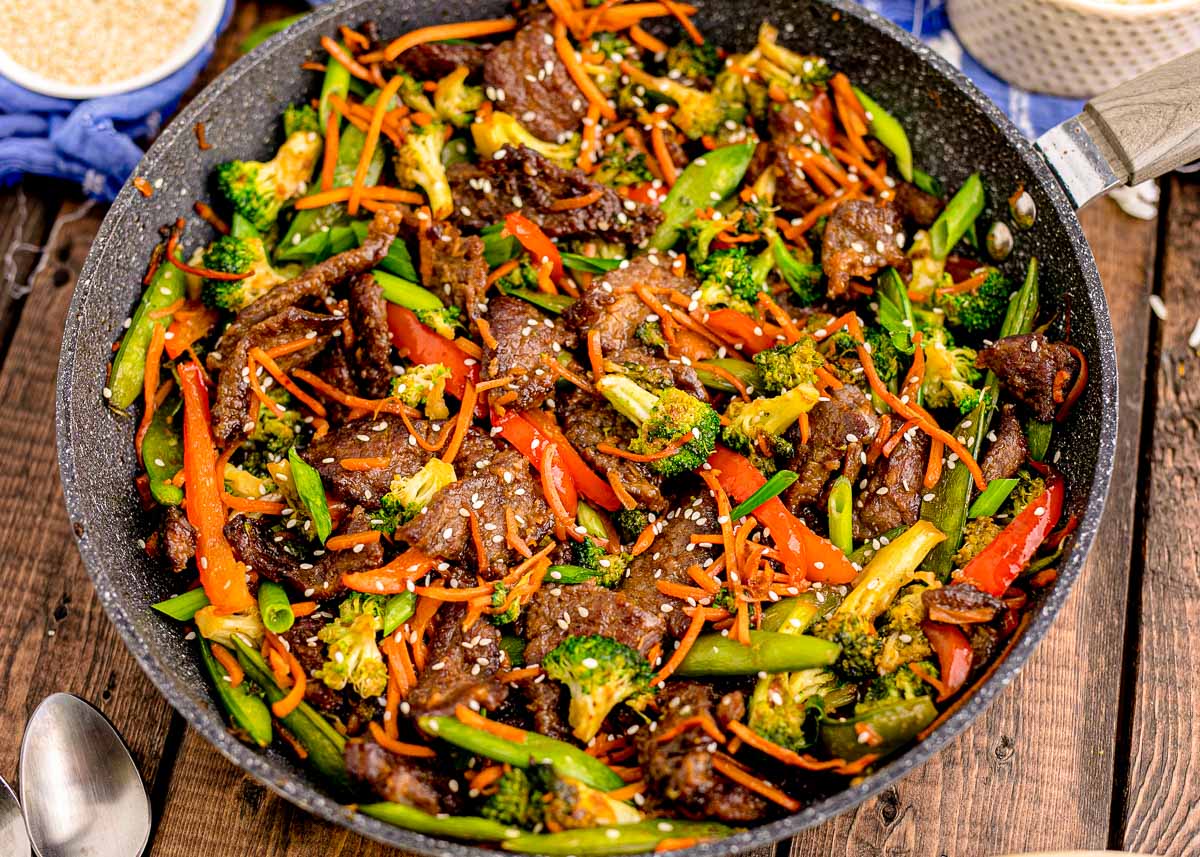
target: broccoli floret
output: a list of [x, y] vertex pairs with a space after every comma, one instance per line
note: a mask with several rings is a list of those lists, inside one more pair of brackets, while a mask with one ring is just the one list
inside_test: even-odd
[[778, 30], [770, 24], [765, 22], [760, 26], [757, 50], [760, 55], [755, 67], [764, 82], [773, 83], [782, 88], [790, 99], [811, 99], [817, 87], [824, 86], [834, 74], [823, 57], [797, 54], [777, 44]]
[[914, 235], [908, 253], [912, 268], [912, 274], [907, 290], [912, 300], [919, 303], [926, 303], [932, 300], [937, 290], [952, 285], [950, 278], [945, 272], [945, 261], [936, 259], [933, 255], [930, 236], [927, 230], [920, 230]]
[[889, 333], [881, 327], [871, 326], [864, 331], [864, 341], [871, 355], [871, 361], [881, 381], [895, 390], [901, 376], [901, 354]]
[[442, 364], [420, 364], [408, 368], [405, 373], [393, 379], [391, 393], [392, 397], [413, 408], [423, 408], [426, 416], [431, 419], [446, 419], [450, 413], [444, 399], [446, 381], [452, 373]]
[[932, 587], [921, 583], [912, 583], [902, 592], [884, 614], [881, 631], [883, 640], [877, 663], [879, 670], [884, 673], [893, 672], [905, 664], [931, 657], [932, 649], [921, 628], [921, 622], [927, 617], [922, 595]]
[[382, 628], [381, 610], [374, 600], [350, 597], [339, 606], [339, 616], [318, 631], [317, 637], [327, 645], [326, 660], [320, 669], [313, 671], [313, 676], [321, 679], [329, 688], [342, 691], [349, 683], [361, 697], [376, 697], [383, 693], [387, 685], [388, 671], [375, 637]]
[[402, 69], [397, 69], [393, 72], [401, 78], [401, 82], [398, 94], [401, 101], [414, 112], [424, 113], [432, 117], [437, 115], [437, 109], [430, 99], [421, 82], [417, 80], [410, 74]]
[[669, 70], [683, 80], [691, 82], [706, 82], [712, 79], [724, 66], [715, 43], [710, 40], [698, 46], [689, 38], [684, 38], [668, 49], [666, 61]]
[[854, 699], [855, 691], [853, 685], [843, 685], [832, 671], [826, 668], [814, 668], [770, 675], [758, 682], [750, 699], [747, 725], [762, 737], [795, 752], [802, 752], [814, 744], [818, 736], [821, 717], [827, 712], [846, 704]]
[[711, 252], [705, 260], [696, 265], [696, 270], [701, 279], [699, 303], [707, 308], [727, 306], [749, 314], [756, 313], [754, 306], [766, 280], [769, 266], [764, 269], [761, 256], [749, 256], [744, 247], [739, 246]]
[[453, 211], [453, 198], [441, 157], [442, 150], [446, 139], [445, 126], [439, 122], [431, 122], [423, 126], [413, 126], [394, 155], [394, 166], [398, 183], [408, 187], [418, 186], [425, 192], [434, 219], [443, 219]]
[[[748, 204], [727, 215], [718, 210], [709, 209], [691, 221], [686, 230], [687, 252], [693, 263], [700, 267], [713, 262], [710, 253], [713, 241], [724, 235], [736, 240], [739, 236], [757, 236], [764, 229], [757, 222], [763, 212]], [[764, 262], [754, 261], [751, 266], [758, 287], [753, 290], [749, 299], [753, 300], [771, 268], [758, 269]], [[759, 242], [757, 237], [752, 242], [740, 242], [736, 249], [744, 255], [748, 244]], [[716, 252], [723, 253], [731, 252], [727, 249]]]
[[621, 135], [612, 144], [607, 146], [592, 178], [612, 187], [623, 187], [653, 181], [653, 175], [650, 171], [645, 153], [635, 150]]
[[953, 407], [966, 414], [978, 405], [980, 393], [976, 386], [981, 374], [975, 367], [976, 350], [963, 346], [955, 346], [953, 340], [944, 328], [930, 328], [924, 331], [922, 345], [925, 356], [925, 373], [921, 388], [925, 405], [932, 408]]
[[290, 137], [296, 133], [322, 133], [317, 111], [309, 104], [290, 104], [285, 108], [283, 116], [283, 124], [285, 137]]
[[[491, 614], [491, 621], [497, 625], [504, 625], [514, 623], [520, 614], [520, 599], [516, 598], [503, 612]], [[495, 584], [491, 599], [491, 608], [496, 609], [503, 607], [511, 591], [510, 586], [500, 581]]]
[[258, 238], [241, 238], [227, 235], [219, 237], [205, 252], [203, 258], [204, 267], [219, 272], [241, 274], [249, 272], [249, 276], [239, 280], [204, 279], [201, 296], [206, 306], [231, 312], [236, 312], [257, 300], [285, 280], [269, 263], [263, 242]]
[[447, 339], [455, 339], [458, 335], [462, 326], [462, 311], [457, 305], [438, 309], [418, 309], [415, 313], [419, 321], [432, 329], [437, 333]]
[[736, 594], [729, 586], [722, 586], [713, 597], [712, 606], [716, 608], [723, 609], [731, 613], [735, 612], [737, 608], [737, 599]]
[[532, 778], [541, 791], [543, 823], [548, 830], [566, 830], [635, 823], [642, 820], [642, 814], [629, 804], [613, 799], [603, 792], [587, 785], [577, 779], [556, 773], [550, 765], [537, 765], [533, 771]]
[[596, 34], [587, 45], [587, 53], [601, 56], [602, 60], [595, 62], [584, 62], [583, 67], [606, 98], [612, 98], [619, 93], [621, 75], [618, 64], [628, 62], [637, 67], [642, 67], [636, 48], [625, 38], [613, 32], [606, 31]]
[[1039, 475], [1034, 474], [1026, 470], [1022, 470], [1018, 474], [1019, 482], [1011, 493], [1005, 510], [1012, 516], [1020, 514], [1028, 505], [1038, 499], [1046, 490], [1045, 480]]
[[756, 75], [750, 76], [738, 69], [747, 69], [746, 64], [750, 58], [744, 55], [737, 55], [730, 58], [726, 68], [718, 73], [714, 81], [713, 91], [719, 95], [726, 104], [736, 105], [744, 117], [747, 113], [756, 120], [765, 120], [771, 103], [766, 85], [759, 80]]
[[[269, 408], [259, 408], [254, 429], [239, 449], [240, 466], [251, 474], [264, 479], [269, 477], [268, 465], [286, 459], [288, 450], [295, 445], [302, 418], [300, 412], [287, 408], [281, 416], [276, 416]], [[267, 393], [268, 397], [283, 404], [291, 401], [282, 387], [272, 387]]]
[[786, 431], [819, 400], [819, 393], [812, 384], [801, 384], [773, 398], [759, 398], [746, 402], [737, 399], [731, 402], [725, 415], [726, 421], [722, 431], [722, 439], [734, 449], [745, 451], [757, 449], [764, 452], [768, 449], [775, 455], [790, 455], [793, 451], [793, 446], [784, 436]]
[[193, 618], [197, 630], [201, 637], [220, 644], [230, 649], [234, 649], [233, 636], [237, 634], [247, 639], [256, 647], [260, 645], [266, 633], [257, 606], [243, 613], [219, 614], [215, 606], [209, 605], [199, 610]]
[[599, 562], [604, 556], [604, 551], [591, 537], [585, 535], [582, 541], [572, 543], [570, 550], [572, 564], [585, 568], [595, 570], [599, 568]]
[[635, 328], [635, 336], [639, 342], [652, 348], [659, 349], [665, 352], [669, 345], [664, 336], [660, 321], [644, 321]]
[[527, 253], [520, 258], [518, 265], [500, 281], [501, 287], [509, 289], [524, 289], [536, 291], [539, 287], [539, 279], [538, 270]]
[[997, 268], [989, 268], [982, 284], [972, 291], [942, 295], [936, 299], [936, 304], [944, 310], [946, 324], [979, 335], [987, 334], [997, 328], [1007, 312], [1011, 290], [1010, 283]]
[[627, 377], [616, 374], [607, 374], [595, 385], [615, 409], [635, 423], [640, 429], [631, 446], [632, 452], [655, 455], [681, 442], [676, 452], [665, 458], [657, 458], [649, 464], [652, 469], [668, 477], [698, 469], [714, 451], [720, 420], [716, 412], [707, 404], [678, 389], [668, 388], [657, 394], [643, 388]]
[[597, 635], [568, 637], [542, 659], [542, 668], [549, 677], [566, 685], [570, 691], [569, 721], [577, 738], [587, 742], [598, 733], [607, 715], [618, 703], [627, 700], [634, 704], [649, 697], [652, 669], [647, 659], [635, 650], [608, 637]]
[[[907, 663], [892, 672], [875, 678], [867, 688], [863, 703], [856, 707], [856, 713], [860, 714], [875, 707], [881, 703], [888, 704], [930, 695], [932, 688], [926, 681], [920, 678]], [[939, 676], [937, 668], [932, 662], [922, 660], [917, 664], [924, 672], [934, 678]]]
[[801, 386], [814, 384], [816, 379], [815, 370], [824, 364], [824, 359], [816, 349], [815, 341], [811, 337], [805, 336], [793, 343], [777, 345], [759, 352], [753, 356], [753, 362], [759, 368], [763, 390], [775, 394]]
[[520, 768], [513, 768], [503, 774], [497, 782], [497, 791], [486, 800], [480, 809], [481, 816], [504, 824], [526, 829], [532, 829], [543, 823], [544, 813], [544, 793], [534, 786], [525, 770]]
[[581, 138], [575, 133], [565, 142], [552, 143], [541, 140], [525, 129], [515, 117], [502, 111], [493, 110], [486, 118], [478, 119], [470, 126], [476, 149], [481, 157], [492, 158], [506, 146], [518, 147], [525, 146], [538, 152], [546, 158], [567, 169], [572, 168], [579, 154]]
[[813, 631], [815, 635], [839, 644], [842, 648], [835, 670], [849, 681], [861, 681], [877, 674], [876, 662], [880, 652], [882, 643], [877, 633], [872, 619], [850, 612], [843, 614], [836, 612], [830, 618], [814, 626]]
[[418, 471], [410, 477], [394, 476], [387, 493], [381, 499], [377, 517], [371, 522], [374, 528], [391, 533], [398, 526], [418, 515], [441, 489], [457, 480], [453, 465], [433, 457]]
[[631, 555], [626, 553], [617, 553], [615, 554], [607, 554], [601, 557], [597, 561], [596, 569], [597, 573], [593, 580], [596, 584], [610, 589], [618, 587], [625, 578], [628, 567], [632, 559]]
[[999, 535], [1003, 528], [991, 516], [981, 516], [969, 520], [964, 527], [962, 544], [953, 557], [955, 566], [960, 568], [964, 567]]
[[745, 118], [746, 110], [743, 104], [727, 100], [719, 90], [708, 92], [690, 87], [668, 77], [656, 77], [623, 62], [622, 69], [632, 82], [664, 96], [677, 106], [670, 119], [689, 139], [696, 140], [706, 136], [716, 136], [722, 132], [738, 128]]
[[484, 94], [482, 88], [466, 84], [466, 80], [471, 70], [465, 66], [460, 66], [437, 82], [433, 98], [436, 114], [441, 119], [456, 127], [465, 127], [473, 121], [473, 115], [484, 102]]
[[273, 159], [267, 162], [235, 160], [218, 165], [215, 172], [218, 187], [237, 212], [261, 232], [266, 232], [273, 226], [284, 203], [303, 192], [307, 186], [321, 153], [323, 137], [315, 130], [305, 130], [301, 113], [293, 111], [292, 121], [302, 127], [288, 134], [286, 140]]
[[623, 544], [633, 543], [650, 523], [649, 515], [644, 509], [626, 509], [622, 508], [610, 513], [610, 518]]

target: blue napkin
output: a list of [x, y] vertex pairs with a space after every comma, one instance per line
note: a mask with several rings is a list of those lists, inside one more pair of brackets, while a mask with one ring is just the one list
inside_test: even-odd
[[[54, 98], [29, 91], [0, 76], [0, 187], [16, 183], [25, 173], [50, 176], [77, 182], [88, 197], [108, 201], [114, 198], [144, 153], [138, 143], [156, 134], [164, 118], [177, 109], [181, 97], [212, 57], [215, 45], [215, 34], [194, 58], [171, 75], [147, 87], [129, 93], [83, 101]], [[228, 0], [217, 33], [224, 29], [232, 14], [234, 0]]]
[[1005, 112], [1025, 135], [1034, 138], [1081, 111], [1083, 102], [1079, 100], [1031, 93], [1011, 85], [994, 75], [976, 61], [964, 48], [950, 28], [945, 0], [859, 0], [863, 6], [889, 19], [915, 35], [959, 69]]

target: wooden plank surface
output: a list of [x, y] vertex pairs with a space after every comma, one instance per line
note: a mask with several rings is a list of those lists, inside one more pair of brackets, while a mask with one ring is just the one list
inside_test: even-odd
[[1200, 709], [1200, 651], [1197, 647], [1197, 618], [1200, 614], [1200, 540], [1194, 516], [1200, 509], [1200, 366], [1188, 341], [1200, 315], [1200, 183], [1195, 177], [1172, 180], [1161, 270], [1161, 295], [1170, 315], [1157, 326], [1161, 336], [1153, 373], [1155, 388], [1153, 419], [1148, 421], [1149, 471], [1144, 490], [1144, 566], [1134, 565], [1134, 585], [1140, 585], [1140, 612], [1134, 692], [1127, 747], [1130, 753], [1121, 844], [1130, 850], [1183, 857], [1200, 853]]
[[1098, 263], [1112, 312], [1118, 350], [1123, 405], [1115, 472], [1105, 517], [1086, 569], [1056, 624], [1018, 677], [983, 717], [923, 768], [854, 812], [796, 838], [791, 857], [882, 855], [934, 857], [1076, 848], [1104, 848], [1109, 839], [1109, 813], [1114, 761], [1111, 752], [1116, 734], [1127, 573], [1134, 520], [1137, 452], [1149, 312], [1146, 301], [1153, 273], [1155, 225], [1127, 217], [1111, 201], [1101, 200], [1084, 213], [1083, 222]]

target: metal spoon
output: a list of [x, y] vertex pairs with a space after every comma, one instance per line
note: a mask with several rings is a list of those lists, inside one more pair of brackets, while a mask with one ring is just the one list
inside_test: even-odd
[[20, 795], [35, 852], [41, 857], [129, 857], [141, 854], [148, 842], [152, 817], [147, 793], [129, 751], [108, 721], [94, 707], [72, 695], [58, 692], [46, 698], [33, 713], [25, 729], [20, 752]]
[[16, 796], [7, 782], [0, 776], [0, 853], [17, 857], [31, 857], [30, 844], [22, 812]]

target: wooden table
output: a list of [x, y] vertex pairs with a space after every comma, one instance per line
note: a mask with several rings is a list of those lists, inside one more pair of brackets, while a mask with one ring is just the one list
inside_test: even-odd
[[[823, 855], [953, 857], [1065, 848], [1121, 849], [1166, 855], [1200, 854], [1200, 655], [1190, 650], [1200, 614], [1200, 527], [1190, 516], [1200, 510], [1200, 365], [1186, 342], [1200, 314], [1200, 180], [1175, 177], [1164, 182], [1158, 223], [1133, 220], [1108, 201], [1097, 202], [1081, 216], [1107, 291], [1118, 345], [1121, 389], [1120, 435], [1108, 509], [1089, 564], [1058, 622], [1022, 673], [984, 717], [922, 769], [859, 809], [795, 839], [791, 857]], [[58, 482], [53, 407], [57, 354], [73, 284], [105, 211], [58, 184], [35, 179], [0, 194], [0, 532], [0, 774], [15, 780], [20, 730], [37, 703], [54, 690], [74, 692], [98, 705], [125, 736], [149, 786], [156, 824], [151, 854], [160, 857], [280, 855], [383, 855], [390, 850], [299, 812], [221, 758], [171, 710], [130, 658], [96, 600], [73, 543]], [[259, 22], [296, 11], [282, 2], [243, 3], [199, 87], [236, 57], [235, 45]], [[1162, 297], [1170, 317], [1157, 321], [1147, 303], [1151, 293]]]

